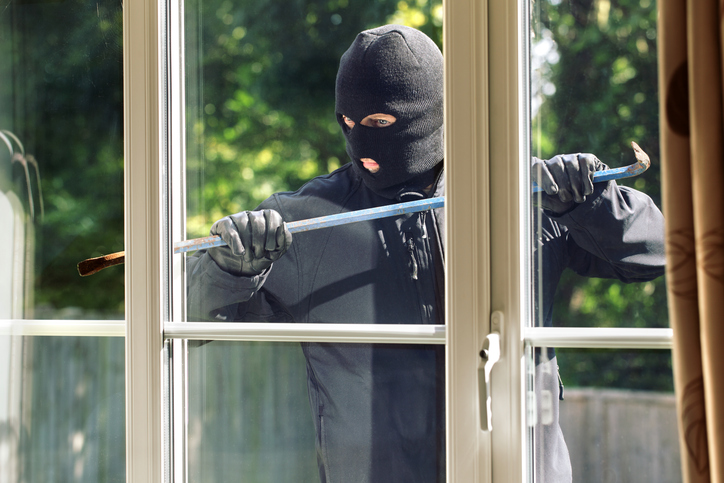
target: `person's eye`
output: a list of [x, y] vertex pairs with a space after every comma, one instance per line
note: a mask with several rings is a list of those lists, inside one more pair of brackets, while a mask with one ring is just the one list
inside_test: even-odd
[[384, 119], [380, 119], [376, 120], [377, 124], [382, 126], [390, 124], [389, 123], [389, 121]]

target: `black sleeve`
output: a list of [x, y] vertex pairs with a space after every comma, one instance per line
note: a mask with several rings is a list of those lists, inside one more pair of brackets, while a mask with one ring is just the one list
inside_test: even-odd
[[[199, 321], [292, 322], [293, 318], [285, 306], [296, 294], [288, 288], [295, 287], [294, 242], [289, 251], [264, 272], [253, 277], [235, 276], [223, 271], [205, 250], [200, 250], [186, 260], [187, 287], [187, 317], [189, 321]], [[275, 209], [284, 217], [279, 201], [273, 196], [261, 204], [257, 209]]]
[[568, 213], [551, 219], [565, 228], [568, 267], [583, 276], [606, 278], [616, 278], [625, 282], [637, 282], [651, 280], [664, 274], [665, 268], [664, 233], [664, 218], [660, 211], [648, 196], [631, 188], [619, 186], [612, 181], [600, 187], [583, 203]]

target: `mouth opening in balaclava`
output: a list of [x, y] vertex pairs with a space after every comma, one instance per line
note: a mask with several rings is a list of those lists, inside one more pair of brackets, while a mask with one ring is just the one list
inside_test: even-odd
[[[443, 160], [443, 60], [441, 52], [431, 39], [418, 30], [398, 25], [389, 25], [360, 33], [341, 59], [336, 84], [336, 114], [346, 139], [346, 149], [355, 169], [368, 188], [385, 197], [394, 198], [404, 190], [421, 190], [433, 183], [437, 171], [434, 167]], [[380, 128], [362, 126], [361, 122], [365, 117], [378, 113], [391, 114], [397, 121], [388, 127]], [[363, 167], [361, 158], [371, 158], [380, 165], [379, 171], [373, 174]], [[354, 121], [356, 126], [349, 128], [342, 120], [343, 115]]]

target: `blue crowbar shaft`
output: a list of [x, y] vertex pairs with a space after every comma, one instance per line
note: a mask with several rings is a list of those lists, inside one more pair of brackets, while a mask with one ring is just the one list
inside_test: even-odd
[[[342, 213], [285, 223], [288, 230], [292, 233], [308, 231], [352, 223], [430, 210], [444, 206], [444, 196], [426, 199]], [[205, 237], [174, 243], [174, 253], [180, 253], [207, 248], [227, 245], [218, 235]]]
[[[444, 197], [432, 198], [337, 214], [285, 223], [291, 233], [308, 231], [351, 223], [394, 216], [440, 208], [444, 206]], [[594, 173], [593, 179], [594, 183], [620, 179], [636, 176], [647, 170], [650, 165], [649, 156], [633, 141], [632, 144], [637, 162], [629, 166], [601, 171]], [[90, 275], [110, 266], [116, 265], [124, 262], [125, 251], [85, 260], [78, 264], [78, 271], [81, 276]], [[209, 236], [174, 243], [174, 253], [180, 253], [218, 246], [227, 245], [219, 236]], [[533, 193], [543, 191], [534, 182], [533, 187]]]

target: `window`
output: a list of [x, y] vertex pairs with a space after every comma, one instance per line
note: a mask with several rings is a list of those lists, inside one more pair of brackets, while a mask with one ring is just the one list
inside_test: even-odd
[[[236, 473], [258, 481], [316, 481], [322, 471], [331, 481], [364, 471], [404, 480], [402, 468], [380, 468], [383, 457], [400, 445], [405, 433], [420, 434], [413, 444], [420, 446], [413, 472], [436, 474], [444, 472], [444, 326], [434, 299], [437, 267], [438, 213], [430, 212], [391, 219], [296, 233], [288, 252], [274, 264], [251, 307], [226, 309], [242, 292], [224, 292], [222, 278], [209, 256], [198, 253], [186, 257], [188, 322], [174, 321], [166, 327], [181, 337], [192, 329], [203, 339], [221, 339], [202, 345], [192, 342], [174, 353], [174, 367], [187, 366], [186, 441], [176, 440], [176, 446], [185, 448], [188, 464], [182, 465], [191, 480], [224, 481]], [[344, 141], [335, 113], [335, 78], [340, 57], [360, 31], [395, 21], [414, 24], [429, 35], [441, 64], [442, 3], [432, 2], [426, 6], [388, 1], [315, 3], [278, 8], [278, 2], [252, 3], [205, 0], [185, 3], [184, 49], [186, 92], [186, 141], [185, 186], [187, 238], [207, 236], [211, 223], [225, 215], [255, 208], [276, 192], [296, 190], [312, 177], [327, 175], [336, 182], [349, 179]], [[264, 205], [278, 210], [287, 222], [385, 205], [377, 199], [369, 201], [348, 191], [337, 199], [329, 187], [323, 196], [284, 195], [278, 205]], [[414, 410], [430, 417], [418, 420], [408, 416]], [[219, 304], [207, 308], [206, 300]], [[306, 212], [306, 204], [317, 204]]]
[[123, 167], [122, 10], [119, 3], [101, 1], [93, 4], [74, 2], [5, 2], [0, 15], [0, 225], [0, 380], [0, 481], [121, 481], [125, 473], [125, 424], [123, 350], [124, 287], [122, 270], [108, 270], [92, 278], [81, 278], [75, 266], [82, 260], [123, 249]]
[[[275, 56], [257, 56], [242, 40], [253, 35], [236, 17], [241, 8], [270, 7], [257, 16], [296, 15], [310, 32], [319, 20], [344, 27], [346, 20], [331, 1], [310, 5], [301, 13], [272, 2], [239, 5], [229, 2], [160, 3], [148, 0], [123, 4], [123, 63], [112, 63], [109, 76], [120, 80], [119, 66], [123, 64], [125, 219], [125, 310], [92, 316], [93, 322], [63, 323], [62, 335], [92, 334], [85, 339], [59, 338], [58, 325], [36, 319], [61, 319], [60, 306], [45, 317], [20, 311], [6, 314], [1, 342], [11, 355], [0, 361], [0, 388], [9, 395], [6, 422], [18, 407], [15, 367], [41, 344], [63, 353], [97, 354], [118, 374], [120, 338], [104, 338], [125, 334], [126, 474], [130, 481], [187, 481], [217, 471], [221, 480], [229, 474], [216, 463], [232, 464], [229, 470], [279, 478], [297, 471], [312, 475], [317, 467], [309, 463], [311, 426], [281, 432], [277, 423], [285, 417], [300, 418], [309, 410], [298, 396], [305, 384], [284, 388], [263, 401], [282, 401], [277, 412], [253, 411], [220, 417], [224, 403], [212, 389], [198, 390], [198, 382], [231, 381], [225, 362], [230, 357], [249, 365], [266, 359], [265, 375], [281, 358], [300, 362], [299, 342], [420, 344], [445, 348], [446, 465], [448, 481], [525, 481], [532, 476], [534, 447], [529, 445], [529, 356], [536, 347], [557, 347], [571, 361], [581, 347], [668, 349], [671, 333], [661, 328], [634, 328], [622, 324], [607, 332], [585, 327], [561, 329], [532, 326], [534, 278], [527, 240], [532, 238], [528, 170], [530, 154], [550, 155], [543, 141], [556, 130], [541, 123], [530, 125], [530, 111], [549, 107], [529, 102], [530, 55], [540, 48], [538, 36], [528, 43], [531, 30], [543, 39], [552, 26], [529, 20], [553, 17], [560, 3], [450, 1], [438, 8], [432, 3], [406, 10], [392, 1], [388, 11], [367, 13], [387, 18], [398, 10], [400, 21], [415, 22], [416, 9], [445, 18], [441, 38], [446, 68], [446, 222], [447, 234], [446, 323], [428, 327], [336, 326], [317, 324], [198, 323], [186, 317], [184, 258], [172, 253], [173, 242], [202, 235], [217, 215], [248, 207], [252, 200], [217, 194], [227, 200], [215, 213], [199, 188], [207, 185], [197, 163], [226, 160], [221, 141], [235, 138], [243, 127], [231, 124], [209, 136], [218, 157], [212, 160], [208, 143], [187, 142], [224, 109], [233, 117], [234, 108], [251, 110], [261, 126], [280, 128], [291, 121], [270, 104], [260, 105], [242, 91], [228, 104], [204, 97], [204, 84], [213, 78], [195, 75], [214, 64], [202, 64], [192, 48], [213, 46], [219, 66], [238, 50], [243, 57], [233, 75], [252, 77], [265, 72], [293, 78], [285, 69], [287, 44], [279, 45]], [[68, 27], [82, 47], [108, 45], [111, 53], [87, 53], [79, 63], [89, 72], [100, 71], [94, 62], [118, 52], [116, 43], [104, 40], [118, 37], [120, 6], [101, 5], [79, 6], [93, 21], [93, 41], [71, 22], [53, 22], [52, 28]], [[298, 181], [343, 163], [344, 154], [311, 155], [313, 143], [278, 143], [262, 129], [256, 137], [270, 141], [252, 146], [255, 161], [287, 155], [290, 145], [305, 175], [285, 173]], [[107, 203], [86, 194], [65, 199], [66, 206], [88, 199], [68, 226], [110, 238], [72, 252], [72, 262], [119, 249], [117, 222], [111, 235], [92, 223], [112, 223], [113, 216], [87, 214]], [[49, 52], [55, 52], [50, 28], [22, 11], [43, 8], [66, 13], [74, 10], [66, 4], [12, 4], [0, 17], [16, 43], [0, 43], [30, 48], [30, 28], [42, 32]], [[491, 375], [493, 432], [480, 430], [480, 352], [491, 329], [500, 332], [501, 356]], [[107, 121], [114, 115], [101, 113], [91, 127], [104, 126], [110, 141], [63, 122], [70, 133], [59, 144], [72, 140], [90, 153], [116, 161], [114, 176], [119, 176], [116, 133]], [[261, 419], [249, 432], [267, 433], [254, 448], [235, 438], [227, 451], [205, 451], [204, 424], [230, 433], [242, 427], [244, 413]], [[31, 209], [20, 163], [0, 168], [3, 194], [13, 190], [24, 213]], [[112, 283], [119, 297], [121, 282], [108, 270], [88, 280], [89, 306], [109, 298], [103, 289]], [[104, 408], [95, 422], [115, 436], [113, 427], [99, 423], [119, 412], [118, 390], [110, 390], [95, 408]], [[89, 451], [88, 434], [79, 423], [67, 432], [69, 453]], [[9, 130], [17, 134], [20, 116], [30, 116], [36, 104], [30, 88], [23, 91], [28, 104], [14, 107]], [[255, 390], [278, 391], [274, 384], [258, 385], [239, 378], [233, 405]], [[55, 55], [40, 68], [22, 72], [43, 72], [52, 82], [64, 59], [75, 62], [75, 57]], [[596, 1], [595, 22], [618, 16], [615, 5]], [[267, 463], [280, 447], [294, 455], [291, 464], [273, 467]], [[634, 78], [625, 58], [614, 65], [622, 85]], [[276, 189], [273, 170], [265, 182], [242, 193], [258, 189], [260, 198]], [[647, 27], [633, 42], [634, 49], [652, 48]], [[37, 133], [21, 135], [27, 153], [39, 147]], [[227, 30], [209, 40], [204, 22], [217, 22]], [[95, 181], [101, 194], [112, 196], [117, 184]], [[20, 58], [6, 55], [0, 62], [4, 72], [25, 66], [6, 60]], [[320, 136], [334, 144], [335, 136], [318, 119]], [[3, 287], [22, 291], [20, 283], [10, 280], [4, 270]], [[338, 2], [371, 10], [371, 2]], [[295, 31], [272, 31], [294, 42]], [[3, 104], [18, 97], [1, 90]], [[21, 374], [35, 384], [39, 379], [29, 370]], [[305, 374], [283, 374], [299, 384]], [[286, 86], [297, 98], [314, 97]], [[20, 471], [16, 460], [0, 468]], [[88, 403], [82, 381], [74, 386]], [[124, 457], [116, 444], [113, 464]], [[63, 455], [57, 460], [77, 462], [81, 458]], [[549, 85], [541, 84], [543, 96], [551, 97]], [[80, 182], [81, 175], [55, 183]], [[257, 176], [242, 169], [241, 180]], [[650, 15], [652, 5], [636, 2]], [[65, 359], [53, 369], [72, 367]], [[17, 454], [19, 438], [8, 443]], [[38, 227], [18, 227], [26, 235]], [[254, 449], [253, 457], [233, 458]], [[93, 94], [94, 78], [84, 84]], [[59, 193], [62, 186], [51, 186], [46, 191]], [[306, 163], [311, 158], [324, 160], [324, 164]], [[114, 466], [108, 479], [120, 477]], [[87, 99], [74, 95], [69, 104]], [[198, 340], [224, 339], [201, 345]], [[42, 122], [26, 126], [47, 129]], [[623, 104], [618, 115], [627, 118]], [[52, 215], [46, 202], [46, 219]]]

